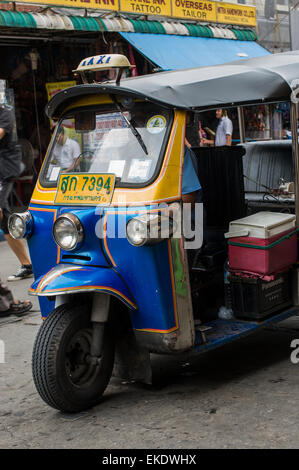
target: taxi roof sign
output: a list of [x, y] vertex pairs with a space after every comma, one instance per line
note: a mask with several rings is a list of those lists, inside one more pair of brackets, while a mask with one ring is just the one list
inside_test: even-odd
[[120, 69], [127, 68], [131, 68], [133, 67], [126, 56], [119, 54], [107, 54], [101, 55], [93, 56], [83, 59], [78, 66], [73, 72], [79, 72], [98, 71], [117, 68]]

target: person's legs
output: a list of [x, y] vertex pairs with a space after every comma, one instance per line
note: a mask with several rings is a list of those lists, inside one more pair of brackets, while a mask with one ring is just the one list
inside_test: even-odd
[[15, 274], [11, 275], [7, 278], [8, 281], [12, 281], [21, 280], [33, 276], [32, 266], [24, 246], [23, 240], [17, 240], [12, 238], [3, 227], [5, 238], [13, 252], [15, 253], [21, 264], [21, 266]]
[[5, 233], [4, 236], [10, 247], [13, 251], [19, 260], [22, 266], [23, 265], [32, 267], [31, 266], [30, 260], [27, 254], [22, 240], [18, 240], [14, 239], [7, 233]]
[[32, 304], [29, 300], [21, 301], [14, 298], [12, 292], [2, 283], [0, 278], [0, 318], [11, 315], [23, 315], [27, 312], [32, 308]]

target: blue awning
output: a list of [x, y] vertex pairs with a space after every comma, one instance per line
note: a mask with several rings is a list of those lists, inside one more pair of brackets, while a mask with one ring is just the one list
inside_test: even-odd
[[183, 36], [140, 33], [120, 32], [119, 34], [130, 43], [152, 62], [164, 70], [176, 70], [202, 66], [216, 65], [242, 59], [246, 59], [264, 56], [270, 54], [268, 51], [254, 41], [247, 41], [227, 39]]

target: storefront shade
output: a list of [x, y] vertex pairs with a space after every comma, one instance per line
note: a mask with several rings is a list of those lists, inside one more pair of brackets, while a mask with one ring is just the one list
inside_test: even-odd
[[137, 97], [142, 97], [154, 102], [163, 103], [171, 107], [187, 109], [205, 109], [264, 101], [265, 102], [289, 100], [292, 90], [291, 86], [299, 75], [299, 51], [265, 56], [260, 58], [237, 61], [228, 64], [190, 69], [179, 71], [165, 72], [123, 80], [119, 86], [113, 83], [81, 85], [69, 88], [62, 93], [58, 93], [50, 102], [47, 108], [48, 117], [57, 117], [68, 101], [77, 96], [102, 93], [127, 94]]
[[131, 33], [121, 32], [121, 36], [152, 62], [158, 66], [163, 70], [175, 70], [186, 69], [193, 67], [216, 65], [225, 63], [240, 59], [242, 57], [247, 58], [251, 58], [263, 56], [270, 54], [267, 50], [255, 42], [251, 41], [234, 40], [217, 38], [193, 37], [170, 35], [162, 35], [138, 33]]

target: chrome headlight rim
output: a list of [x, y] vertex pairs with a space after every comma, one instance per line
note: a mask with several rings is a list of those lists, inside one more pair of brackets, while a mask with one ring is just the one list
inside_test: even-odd
[[[140, 247], [146, 244], [148, 240], [148, 234], [147, 225], [145, 221], [140, 218], [142, 217], [133, 217], [127, 222], [126, 227], [126, 231], [127, 239], [131, 245], [132, 245], [136, 247]], [[145, 229], [146, 234], [143, 238], [139, 243], [135, 241], [134, 240], [131, 236], [130, 233], [130, 226], [135, 223], [139, 223], [139, 224], [144, 226], [144, 231]]]
[[[24, 211], [26, 212], [18, 213], [14, 213], [9, 216], [8, 221], [8, 229], [9, 233], [13, 239], [18, 239], [27, 238], [32, 234], [33, 228], [33, 218], [30, 212], [28, 211]], [[21, 221], [23, 226], [22, 231], [21, 233], [17, 234], [13, 231], [13, 224], [16, 219], [22, 220]]]
[[[84, 237], [84, 230], [81, 222], [79, 218], [75, 215], [71, 213], [64, 213], [59, 216], [55, 221], [53, 225], [52, 232], [55, 243], [64, 251], [72, 251], [78, 248], [82, 244]], [[70, 247], [66, 247], [57, 236], [56, 230], [57, 226], [63, 219], [67, 220], [71, 225], [73, 227], [74, 231], [72, 235], [75, 235], [75, 242]]]
[[[175, 231], [175, 225], [172, 217], [165, 217], [162, 213], [157, 213], [153, 214], [149, 213], [133, 217], [127, 222], [126, 227], [126, 231], [127, 239], [132, 246], [139, 247], [146, 245], [154, 245], [172, 237]], [[130, 233], [130, 226], [136, 223], [141, 224], [144, 235], [138, 243]], [[164, 226], [166, 221], [166, 227]]]

